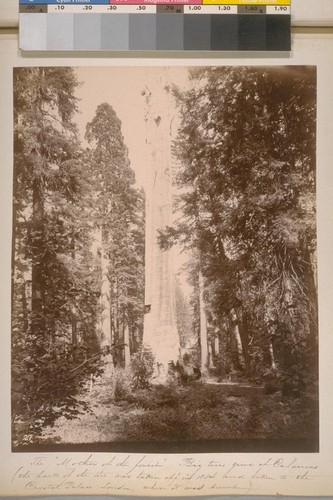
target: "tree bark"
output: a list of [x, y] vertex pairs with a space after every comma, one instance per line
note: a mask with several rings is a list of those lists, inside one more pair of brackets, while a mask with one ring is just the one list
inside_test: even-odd
[[[33, 202], [32, 225], [32, 296], [31, 305], [32, 309], [31, 320], [31, 330], [33, 335], [40, 339], [44, 339], [45, 333], [44, 303], [45, 299], [45, 287], [44, 272], [45, 252], [44, 229], [44, 202], [43, 198], [41, 180], [39, 175], [35, 175], [33, 182]], [[43, 352], [43, 341], [37, 342], [37, 353]]]
[[[72, 340], [72, 344], [76, 346], [78, 343], [77, 319], [77, 311], [75, 305], [75, 303], [72, 303], [71, 308], [71, 326]], [[73, 260], [74, 263], [75, 260], [75, 239], [74, 234], [71, 239], [71, 256]], [[75, 297], [72, 297], [72, 301], [75, 301]]]
[[238, 331], [241, 342], [242, 350], [243, 357], [245, 366], [245, 371], [247, 376], [250, 376], [252, 371], [251, 367], [251, 363], [248, 346], [249, 342], [249, 338], [248, 333], [246, 321], [242, 312], [239, 307], [233, 309], [232, 313], [233, 319], [235, 322], [235, 327]]
[[125, 367], [127, 367], [129, 365], [130, 361], [130, 341], [129, 328], [127, 323], [125, 320], [124, 331], [124, 359]]
[[201, 371], [203, 374], [207, 374], [209, 367], [209, 353], [208, 349], [207, 328], [207, 320], [205, 311], [203, 293], [204, 295], [204, 286], [203, 277], [201, 271], [199, 271], [199, 299], [200, 321], [200, 341], [201, 363]]
[[270, 341], [269, 344], [269, 352], [271, 363], [271, 367], [274, 371], [276, 369], [276, 365], [275, 361], [274, 350], [272, 341]]
[[109, 266], [109, 260], [106, 251], [105, 246], [106, 242], [106, 238], [102, 230], [101, 247], [101, 318], [100, 322], [101, 326], [101, 347], [111, 346], [112, 342], [111, 333], [111, 312], [110, 293]]
[[307, 266], [305, 270], [305, 284], [307, 291], [307, 296], [309, 307], [309, 322], [311, 349], [313, 356], [313, 362], [314, 366], [318, 369], [318, 301], [317, 278], [317, 274], [315, 264], [312, 263], [316, 261], [315, 260], [308, 247], [307, 245], [303, 251], [304, 261], [306, 262]]
[[26, 335], [28, 331], [29, 325], [29, 319], [28, 313], [27, 298], [26, 289], [27, 285], [23, 275], [22, 286], [22, 307], [23, 325], [24, 335]]

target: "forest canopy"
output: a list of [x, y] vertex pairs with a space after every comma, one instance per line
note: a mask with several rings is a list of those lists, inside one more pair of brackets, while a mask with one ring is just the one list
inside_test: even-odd
[[59, 415], [75, 416], [80, 412], [76, 395], [89, 376], [96, 376], [104, 371], [101, 356], [104, 346], [113, 349], [114, 363], [125, 364], [129, 363], [129, 350], [135, 351], [142, 338], [143, 317], [144, 243], [144, 193], [134, 187], [135, 175], [129, 164], [127, 151], [121, 131], [121, 123], [110, 104], [105, 103], [98, 106], [94, 119], [87, 124], [86, 135], [89, 146], [83, 149], [74, 117], [79, 105], [75, 92], [79, 84], [72, 68], [21, 68], [14, 72], [14, 230], [12, 303], [13, 319], [12, 326], [13, 420], [21, 423], [23, 437], [28, 429], [54, 422]]
[[160, 234], [160, 241], [164, 249], [178, 241], [198, 263], [190, 271], [193, 280], [203, 277], [203, 300], [211, 355], [201, 362], [213, 365], [223, 374], [242, 372], [250, 377], [281, 379], [285, 394], [296, 394], [303, 390], [307, 382], [316, 380], [317, 345], [316, 244], [315, 210], [316, 78], [315, 67], [234, 67], [193, 69], [191, 73], [191, 88], [186, 92], [174, 91], [181, 117], [178, 136], [174, 143], [174, 154], [177, 159], [174, 176], [178, 190], [177, 211], [180, 215], [176, 224]]

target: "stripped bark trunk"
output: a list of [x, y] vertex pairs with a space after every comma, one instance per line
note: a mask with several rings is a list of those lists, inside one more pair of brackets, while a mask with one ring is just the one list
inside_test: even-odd
[[33, 203], [32, 226], [33, 233], [32, 240], [32, 296], [31, 305], [32, 309], [31, 320], [31, 328], [32, 334], [38, 338], [36, 345], [37, 349], [37, 353], [42, 353], [45, 339], [45, 325], [44, 310], [45, 290], [44, 271], [43, 273], [45, 255], [44, 232], [44, 203], [40, 176], [36, 174], [33, 183]]
[[149, 345], [155, 357], [155, 365], [156, 379], [161, 383], [166, 383], [168, 366], [170, 362], [177, 362], [180, 345], [176, 318], [174, 272], [174, 253], [173, 249], [163, 250], [159, 247], [158, 239], [159, 231], [172, 224], [172, 156], [171, 151], [172, 119], [170, 115], [172, 99], [171, 95], [162, 84], [164, 78], [160, 75], [157, 77], [149, 78], [145, 92], [146, 102], [147, 165], [150, 171], [147, 184], [146, 213], [146, 266], [145, 299], [146, 311], [144, 323], [143, 343]]

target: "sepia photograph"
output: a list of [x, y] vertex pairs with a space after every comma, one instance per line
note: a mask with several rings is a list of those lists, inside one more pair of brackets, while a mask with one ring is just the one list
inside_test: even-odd
[[316, 67], [300, 65], [270, 66], [230, 66], [162, 67], [18, 67], [13, 70], [14, 131], [13, 222], [12, 232], [11, 425], [13, 452], [240, 453], [315, 453], [319, 451], [318, 331], [316, 228], [316, 144], [317, 82]]

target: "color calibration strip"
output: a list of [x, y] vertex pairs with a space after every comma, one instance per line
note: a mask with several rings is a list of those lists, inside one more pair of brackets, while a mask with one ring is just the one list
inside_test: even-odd
[[290, 0], [108, 0], [20, 0], [20, 49], [31, 51], [96, 51], [179, 50], [266, 51], [289, 51], [291, 47], [291, 31]]

